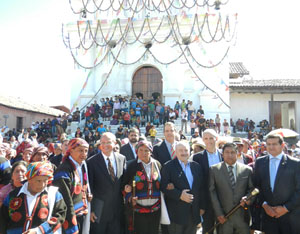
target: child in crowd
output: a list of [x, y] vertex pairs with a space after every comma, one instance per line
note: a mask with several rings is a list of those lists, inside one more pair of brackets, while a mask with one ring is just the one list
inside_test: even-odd
[[106, 130], [103, 125], [103, 123], [101, 123], [99, 127], [97, 129], [98, 133], [99, 131], [100, 137], [105, 131], [106, 133]]
[[131, 126], [135, 126], [136, 124], [137, 119], [135, 115], [134, 114], [131, 118]]
[[194, 118], [193, 120], [191, 115], [190, 129], [191, 127], [191, 135], [193, 135], [195, 131], [196, 125], [195, 120], [194, 122]]
[[146, 123], [146, 120], [144, 116], [142, 116], [141, 121], [141, 127], [145, 127]]
[[153, 125], [149, 131], [149, 133], [151, 140], [152, 145], [153, 145], [156, 137], [157, 131], [155, 128], [155, 125]]
[[133, 108], [131, 108], [130, 111], [130, 115], [133, 116], [135, 115], [135, 112]]
[[139, 128], [140, 128], [141, 122], [140, 116], [137, 116], [136, 122], [136, 126]]
[[111, 127], [112, 126], [108, 126], [107, 132], [112, 132]]
[[141, 116], [141, 108], [139, 104], [137, 104], [135, 112], [136, 116], [139, 117]]
[[190, 116], [190, 121], [195, 120], [195, 115], [193, 111]]
[[148, 137], [150, 135], [149, 132], [152, 127], [151, 122], [147, 122], [147, 125], [145, 129], [146, 131], [145, 136]]
[[160, 116], [156, 115], [153, 121], [153, 124], [157, 126], [158, 128], [159, 126], [159, 117]]

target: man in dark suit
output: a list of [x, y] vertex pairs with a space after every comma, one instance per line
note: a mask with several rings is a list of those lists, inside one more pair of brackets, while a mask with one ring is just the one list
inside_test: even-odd
[[206, 209], [205, 213], [203, 217], [203, 221], [202, 225], [203, 229], [203, 233], [206, 233], [210, 228], [214, 226], [215, 222], [215, 216], [211, 202], [209, 192], [209, 168], [214, 165], [220, 162], [223, 160], [220, 151], [217, 150], [216, 143], [218, 136], [216, 132], [212, 129], [208, 129], [203, 132], [202, 137], [206, 147], [206, 150], [194, 155], [193, 158], [194, 161], [200, 164], [201, 168], [203, 169], [203, 173], [205, 185], [204, 188], [206, 205]]
[[233, 208], [240, 203], [243, 207], [245, 203], [250, 204], [246, 200], [246, 198], [254, 188], [252, 181], [252, 168], [241, 163], [237, 162], [237, 153], [238, 151], [237, 146], [233, 143], [226, 143], [223, 147], [223, 154], [224, 162], [213, 165], [210, 169], [210, 174], [209, 187], [211, 199], [214, 211], [218, 221], [222, 224], [219, 229], [219, 233], [226, 234], [238, 233], [241, 234], [250, 234], [249, 220], [245, 220], [245, 212], [249, 212], [241, 208], [234, 213], [227, 221], [224, 216]]
[[153, 158], [154, 158], [159, 161], [162, 166], [167, 162], [170, 160], [175, 158], [176, 156], [175, 149], [176, 145], [175, 136], [176, 132], [175, 128], [174, 123], [170, 122], [166, 122], [164, 126], [164, 134], [165, 140], [162, 142], [158, 144], [153, 147]]
[[[165, 163], [175, 158], [176, 158], [176, 154], [175, 150], [176, 144], [175, 137], [176, 131], [174, 123], [170, 122], [166, 122], [164, 126], [164, 134], [165, 140], [160, 143], [154, 146], [153, 149], [153, 158], [159, 161], [162, 167], [163, 167]], [[162, 233], [165, 234], [169, 234], [168, 230], [167, 225], [161, 225]]]
[[[121, 180], [125, 169], [126, 161], [125, 157], [113, 151], [113, 149], [116, 143], [116, 137], [111, 133], [107, 132], [102, 135], [100, 145], [102, 151], [87, 160], [89, 176], [90, 185], [93, 196], [91, 218], [91, 226], [90, 233], [105, 234], [120, 234], [121, 227], [120, 222], [122, 210]], [[100, 217], [100, 221], [96, 220]], [[98, 207], [98, 210], [94, 210]]]
[[300, 232], [300, 162], [296, 159], [289, 156], [283, 153], [284, 144], [283, 139], [280, 135], [267, 135], [266, 142], [268, 155], [257, 159], [255, 166], [254, 179], [255, 186], [260, 190], [260, 195], [263, 202], [262, 206], [264, 211], [263, 215], [263, 228], [266, 234], [299, 234]]
[[129, 143], [126, 144], [122, 146], [120, 150], [120, 154], [124, 155], [126, 158], [127, 162], [128, 162], [137, 158], [137, 156], [135, 150], [136, 144], [138, 143], [139, 139], [139, 133], [138, 129], [134, 128], [131, 128], [128, 135]]
[[[166, 203], [171, 223], [168, 227], [169, 233], [176, 234], [196, 234], [197, 230], [197, 226], [201, 221], [201, 216], [204, 212], [205, 202], [203, 190], [204, 182], [201, 168], [199, 164], [188, 160], [190, 156], [190, 148], [189, 143], [185, 141], [177, 142], [176, 149], [176, 154], [177, 158], [166, 163], [162, 170], [161, 190], [165, 193], [166, 198]], [[172, 189], [167, 189], [170, 182], [175, 187]]]

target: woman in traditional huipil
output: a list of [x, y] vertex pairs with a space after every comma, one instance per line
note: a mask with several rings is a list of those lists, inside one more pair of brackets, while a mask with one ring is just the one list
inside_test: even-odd
[[[152, 147], [150, 142], [143, 140], [138, 143], [136, 147], [137, 159], [130, 162], [128, 165], [124, 178], [125, 185], [124, 188], [124, 194], [126, 201], [132, 205], [134, 214], [134, 225], [132, 222], [132, 216], [129, 220], [129, 228], [134, 229], [134, 233], [139, 234], [157, 234], [159, 228], [161, 200], [160, 191], [160, 172], [161, 166], [159, 162], [151, 157], [152, 151]], [[132, 197], [133, 190], [135, 190], [135, 197]], [[135, 182], [136, 187], [132, 187], [133, 181]]]
[[11, 171], [11, 182], [0, 189], [0, 208], [2, 205], [4, 200], [9, 193], [14, 189], [22, 186], [23, 185], [22, 182], [23, 181], [26, 179], [25, 174], [27, 170], [27, 162], [23, 161], [18, 161], [13, 164]]

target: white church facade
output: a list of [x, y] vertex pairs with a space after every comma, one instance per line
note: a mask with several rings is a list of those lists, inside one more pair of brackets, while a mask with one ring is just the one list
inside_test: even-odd
[[[117, 95], [127, 96], [142, 95], [145, 100], [153, 100], [153, 95], [158, 94], [163, 103], [173, 108], [176, 101], [189, 100], [193, 101], [193, 105], [197, 110], [201, 104], [207, 118], [215, 118], [217, 112], [225, 118], [230, 119], [229, 88], [229, 66], [228, 55], [233, 44], [234, 33], [227, 34], [226, 27], [228, 28], [226, 15], [222, 22], [219, 14], [209, 14], [203, 11], [184, 15], [173, 15], [168, 17], [164, 14], [155, 17], [137, 18], [128, 23], [129, 19], [93, 20], [85, 20], [66, 24], [65, 29], [69, 36], [65, 39], [75, 61], [75, 78], [72, 84], [71, 99], [73, 109], [77, 107], [82, 108], [96, 100]], [[84, 43], [85, 47], [92, 45], [87, 51], [82, 46], [76, 49], [73, 45]], [[233, 29], [235, 25], [236, 14], [227, 19], [231, 19]], [[195, 28], [195, 24], [204, 25], [201, 31]], [[208, 31], [206, 22], [210, 22], [209, 27], [211, 31]], [[115, 31], [114, 25], [120, 29]], [[86, 34], [85, 28], [90, 28]], [[214, 41], [217, 37], [220, 41]], [[87, 33], [91, 34], [84, 37]]]

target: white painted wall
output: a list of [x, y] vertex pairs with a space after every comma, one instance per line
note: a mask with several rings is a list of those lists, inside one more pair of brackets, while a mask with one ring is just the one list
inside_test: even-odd
[[[246, 118], [252, 119], [257, 125], [261, 120], [266, 119], [269, 121], [269, 102], [271, 99], [271, 94], [264, 94], [256, 93], [252, 94], [238, 93], [230, 93], [231, 113], [231, 117], [235, 122], [239, 118], [245, 119]], [[300, 94], [274, 94], [274, 101], [295, 101], [295, 113], [296, 121], [295, 121], [297, 132], [300, 132]]]

